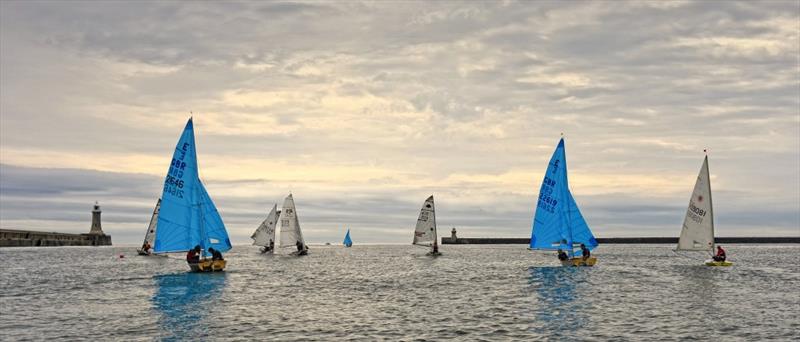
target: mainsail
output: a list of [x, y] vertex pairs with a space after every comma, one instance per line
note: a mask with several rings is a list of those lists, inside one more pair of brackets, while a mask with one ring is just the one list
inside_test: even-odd
[[343, 242], [343, 244], [347, 247], [351, 247], [353, 243], [350, 236], [350, 230], [348, 229], [344, 239]]
[[299, 220], [295, 208], [295, 204], [291, 193], [289, 194], [284, 201], [281, 219], [280, 246], [283, 247], [296, 247], [298, 241], [304, 245], [305, 243], [300, 229]]
[[692, 251], [714, 251], [714, 233], [713, 212], [708, 164], [708, 157], [706, 156], [701, 167], [689, 204], [686, 214], [678, 244], [677, 250]]
[[252, 245], [260, 246], [269, 247], [271, 240], [274, 244], [275, 230], [277, 221], [280, 211], [277, 211], [277, 205], [274, 205], [267, 217], [260, 225], [256, 230], [250, 238], [254, 240]]
[[426, 199], [422, 207], [415, 229], [413, 241], [413, 245], [432, 246], [437, 238], [434, 199], [432, 194], [430, 197]]
[[149, 225], [144, 238], [143, 245], [147, 244], [152, 247], [154, 243], [156, 228], [157, 230], [157, 226], [159, 211], [161, 204], [161, 199], [159, 198], [155, 207], [153, 211]]
[[190, 117], [176, 146], [168, 173], [165, 179], [157, 225], [154, 248], [155, 253], [180, 252], [188, 251], [199, 244], [206, 255], [208, 248], [212, 247], [222, 252], [230, 250], [231, 244], [223, 222], [213, 202], [199, 178], [197, 164], [194, 133], [192, 120]]
[[532, 227], [532, 235], [530, 243], [530, 249], [539, 249], [552, 250], [561, 249], [567, 251], [572, 257], [573, 249], [582, 243], [590, 250], [595, 248], [598, 244], [580, 211], [569, 189], [567, 173], [567, 167], [564, 142], [563, 137], [559, 143], [551, 158], [541, 186]]

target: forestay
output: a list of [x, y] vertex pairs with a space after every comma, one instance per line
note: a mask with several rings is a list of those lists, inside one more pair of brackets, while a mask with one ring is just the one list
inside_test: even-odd
[[713, 212], [708, 164], [708, 157], [706, 156], [702, 165], [691, 197], [682, 228], [677, 248], [677, 250], [692, 251], [713, 251], [714, 247], [714, 233]]
[[591, 250], [595, 248], [598, 244], [589, 227], [582, 215], [569, 189], [564, 141], [562, 137], [551, 158], [541, 186], [532, 226], [532, 234], [530, 244], [530, 249], [539, 249], [552, 250], [561, 249], [570, 253], [581, 243]]
[[265, 220], [264, 220], [256, 230], [250, 238], [254, 240], [253, 245], [266, 247], [270, 245], [270, 241], [274, 241], [275, 231], [277, 223], [278, 216], [277, 205], [275, 204]]
[[434, 241], [436, 241], [436, 225], [434, 201], [432, 194], [424, 203], [421, 209], [419, 217], [415, 228], [413, 244], [425, 246], [432, 246]]
[[300, 229], [299, 220], [295, 208], [295, 204], [293, 200], [292, 194], [289, 194], [284, 201], [281, 217], [280, 247], [295, 247], [298, 241], [304, 245], [305, 245], [301, 230]]

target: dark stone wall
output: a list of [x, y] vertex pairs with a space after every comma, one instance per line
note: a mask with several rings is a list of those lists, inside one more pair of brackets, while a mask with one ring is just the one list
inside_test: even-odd
[[38, 247], [61, 246], [109, 246], [112, 244], [110, 235], [86, 234], [72, 234], [52, 232], [26, 231], [22, 230], [0, 229], [0, 247]]

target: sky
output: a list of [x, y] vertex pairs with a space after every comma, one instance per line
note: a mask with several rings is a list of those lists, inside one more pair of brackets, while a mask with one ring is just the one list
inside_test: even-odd
[[103, 228], [117, 244], [140, 244], [162, 186], [175, 145], [188, 118], [193, 115], [201, 178], [215, 201], [234, 244], [244, 244], [272, 207], [292, 192], [305, 238], [309, 243], [340, 242], [349, 227], [355, 243], [410, 243], [421, 204], [434, 194], [440, 235], [448, 235], [452, 226], [464, 237], [529, 237], [536, 200], [547, 163], [563, 132], [565, 138], [571, 191], [596, 237], [678, 236], [704, 153], [708, 149], [717, 236], [800, 236], [800, 1], [665, 1], [627, 2], [620, 1], [248, 2], [1, 1], [0, 6], [0, 228], [88, 233], [94, 201], [103, 207]]

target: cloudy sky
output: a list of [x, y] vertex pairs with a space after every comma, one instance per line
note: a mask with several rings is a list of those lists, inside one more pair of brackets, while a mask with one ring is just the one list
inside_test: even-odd
[[596, 236], [677, 236], [703, 156], [708, 147], [718, 236], [800, 235], [800, 5], [797, 1], [743, 2], [721, 1], [693, 2], [514, 2], [167, 2], [75, 1], [31, 2], [1, 1], [0, 8], [0, 225], [4, 228], [89, 232], [91, 206], [96, 199], [103, 207], [104, 228], [118, 244], [140, 244], [182, 127], [193, 111], [201, 177], [218, 206], [234, 243], [244, 243], [272, 206], [292, 191], [305, 237], [311, 242], [340, 242], [348, 226], [356, 242], [410, 243], [420, 205], [428, 195], [434, 194], [440, 231], [456, 225], [462, 236], [528, 237], [542, 175], [562, 131], [565, 135], [572, 192]]

